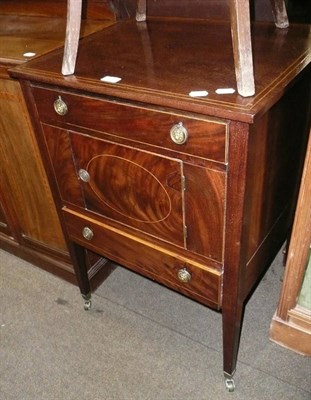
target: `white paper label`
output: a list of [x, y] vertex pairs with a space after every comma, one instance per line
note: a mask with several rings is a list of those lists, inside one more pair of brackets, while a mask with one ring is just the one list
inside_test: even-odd
[[235, 93], [235, 89], [231, 88], [218, 88], [216, 91], [217, 94], [231, 94]]
[[204, 97], [208, 96], [208, 92], [203, 90], [199, 91], [191, 91], [189, 94], [190, 97]]
[[33, 52], [27, 52], [23, 54], [23, 56], [29, 58], [29, 57], [33, 57], [37, 54]]
[[109, 76], [106, 76], [99, 79], [103, 82], [110, 83], [117, 83], [122, 80], [121, 79], [120, 77]]

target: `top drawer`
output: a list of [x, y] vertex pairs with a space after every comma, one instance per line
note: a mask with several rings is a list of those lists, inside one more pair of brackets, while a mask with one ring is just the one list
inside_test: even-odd
[[[202, 118], [197, 118], [179, 113], [162, 111], [120, 103], [115, 101], [109, 101], [94, 97], [81, 96], [66, 92], [34, 87], [33, 92], [40, 119], [44, 123], [76, 126], [99, 131], [112, 137], [117, 137], [170, 150], [224, 163], [226, 162], [226, 141], [227, 123], [219, 121], [213, 121]], [[64, 101], [64, 107], [59, 112], [65, 115], [58, 114], [54, 106], [56, 100]]]

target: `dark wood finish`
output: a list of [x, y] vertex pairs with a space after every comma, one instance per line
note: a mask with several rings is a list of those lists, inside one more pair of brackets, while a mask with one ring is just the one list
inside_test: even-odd
[[144, 21], [146, 13], [146, 7], [148, 7], [148, 16], [155, 17], [175, 17], [180, 18], [221, 19], [225, 19], [229, 20], [229, 0], [222, 0], [196, 1], [195, 7], [189, 7], [189, 0], [110, 0], [109, 1], [111, 9], [115, 14], [117, 19], [124, 19], [137, 16], [137, 10], [142, 14], [142, 18], [138, 18]]
[[[150, 243], [145, 239], [139, 239], [132, 234], [128, 234], [121, 230], [114, 229], [107, 223], [100, 222], [93, 216], [88, 214], [82, 215], [81, 212], [76, 212], [71, 209], [66, 207], [64, 213], [67, 228], [71, 231], [70, 235], [74, 242], [89, 248], [95, 252], [101, 253], [121, 264], [125, 265], [129, 268], [193, 298], [211, 307], [218, 309], [221, 298], [221, 272], [220, 272], [201, 263], [191, 261], [191, 259], [182, 256], [177, 252], [169, 252], [164, 248]], [[186, 285], [175, 279], [180, 268], [186, 268], [191, 273], [192, 277], [191, 281]], [[81, 232], [86, 224], [94, 231], [94, 240], [89, 242], [81, 236]]]
[[[2, 15], [36, 16], [39, 17], [62, 18], [62, 19], [66, 18], [67, 6], [67, 0], [25, 0], [21, 1], [17, 0], [1, 0], [0, 9]], [[97, 20], [115, 20], [115, 15], [111, 9], [110, 2], [105, 0], [83, 0], [83, 18], [94, 21]]]
[[[226, 160], [227, 123], [206, 118], [204, 115], [192, 117], [191, 114], [161, 112], [161, 110], [153, 110], [131, 105], [127, 105], [114, 101], [102, 101], [102, 99], [84, 96], [83, 97], [66, 92], [44, 89], [36, 87], [34, 91], [35, 100], [38, 105], [38, 110], [41, 116], [41, 121], [47, 124], [62, 124], [62, 123], [79, 125], [88, 129], [101, 131], [100, 138], [108, 140], [113, 136], [113, 140], [125, 141], [129, 144], [133, 140], [140, 142], [139, 147], [144, 148], [144, 144], [153, 145], [156, 153], [159, 142], [167, 151], [167, 155], [173, 157], [182, 153], [183, 158], [187, 159], [194, 156], [207, 161], [214, 161], [224, 164]], [[167, 133], [173, 125], [180, 122], [186, 126], [190, 136], [188, 141], [181, 147], [173, 142]], [[64, 116], [56, 115], [53, 105], [56, 95], [61, 96], [68, 106], [69, 110], [68, 114]], [[131, 132], [126, 130], [131, 124]], [[95, 119], [94, 114], [98, 115]]]
[[[237, 84], [237, 90], [240, 95], [244, 97], [254, 96], [255, 90], [251, 30], [250, 0], [230, 0], [230, 16], [232, 43], [234, 58], [235, 72]], [[74, 74], [79, 42], [80, 23], [82, 16], [82, 0], [68, 0], [67, 23], [64, 54], [63, 56], [62, 71], [62, 75], [69, 75]], [[287, 28], [289, 24], [284, 0], [271, 0], [272, 13], [274, 17], [275, 23], [278, 28]], [[145, 22], [149, 9], [147, 0], [136, 0], [136, 22]], [[190, 9], [197, 9], [203, 7], [200, 1], [197, 6]], [[186, 9], [190, 8], [185, 5]]]
[[0, 204], [0, 232], [4, 233], [8, 236], [12, 236], [12, 232], [9, 225], [6, 214], [3, 207], [1, 203]]
[[[246, 99], [236, 93], [219, 95], [217, 88], [236, 88], [232, 48], [230, 44], [230, 24], [222, 22], [184, 21], [155, 18], [142, 25], [129, 19], [81, 41], [75, 76], [65, 78], [61, 75], [62, 53], [58, 51], [10, 72], [20, 78], [36, 128], [37, 138], [54, 191], [54, 195], [76, 258], [75, 267], [79, 275], [81, 293], [87, 297], [91, 289], [80, 249], [87, 248], [223, 312], [224, 372], [230, 378], [235, 370], [243, 311], [247, 299], [285, 240], [291, 228], [310, 122], [310, 26], [290, 26], [285, 36], [271, 24], [254, 24], [253, 39], [257, 92], [254, 97]], [[170, 138], [170, 127], [179, 122], [190, 131], [185, 144], [175, 145]], [[61, 117], [53, 110], [56, 99], [66, 102], [68, 113]], [[181, 283], [177, 277], [185, 267], [193, 278]], [[122, 78], [117, 84], [105, 83], [99, 79], [108, 75]], [[208, 90], [208, 96], [196, 98], [188, 95], [194, 90]], [[82, 233], [85, 226], [93, 231], [93, 237]], [[85, 182], [80, 169], [84, 169], [91, 176]], [[173, 206], [168, 213], [167, 206], [170, 202]]]
[[[0, 111], [1, 115], [0, 134], [1, 145], [0, 150], [0, 247], [37, 265], [73, 283], [77, 282], [65, 239], [62, 230], [43, 165], [19, 82], [9, 77], [7, 70], [14, 65], [25, 63], [29, 58], [23, 54], [29, 52], [34, 52], [37, 56], [62, 46], [64, 38], [66, 23], [66, 0], [54, 2], [48, 1], [0, 1], [0, 33], [1, 37], [0, 56]], [[83, 22], [82, 36], [99, 30], [112, 22], [102, 19], [94, 21], [87, 20]], [[92, 270], [91, 264], [87, 269]]]
[[[16, 253], [16, 243], [28, 249], [24, 252], [17, 251], [18, 255], [25, 254], [27, 260], [27, 250], [39, 253], [37, 263], [48, 267], [43, 259], [47, 258], [47, 264], [53, 264], [52, 259], [58, 260], [57, 265], [64, 263], [65, 276], [69, 269], [73, 273], [60, 225], [44, 171], [39, 156], [39, 152], [34, 139], [26, 107], [23, 100], [19, 83], [10, 79], [1, 78], [0, 83], [1, 136], [0, 167], [1, 175], [0, 196], [2, 207], [6, 217], [6, 232], [9, 236], [1, 237], [1, 246], [7, 250], [10, 238], [12, 242], [12, 252]], [[50, 229], [46, 229], [48, 225]]]
[[[140, 102], [169, 107], [181, 111], [194, 112], [211, 116], [251, 123], [270, 108], [284, 94], [284, 89], [310, 62], [308, 37], [310, 29], [308, 25], [295, 25], [284, 35], [282, 30], [277, 30], [272, 23], [255, 24], [253, 28], [254, 35], [253, 48], [256, 71], [256, 82], [257, 92], [255, 96], [248, 98], [243, 98], [236, 93], [219, 95], [215, 92], [217, 88], [236, 88], [232, 50], [230, 42], [230, 25], [222, 22], [210, 24], [203, 21], [187, 22], [177, 20], [163, 21], [154, 18], [142, 29], [132, 21], [120, 22], [101, 32], [96, 33], [90, 38], [85, 38], [79, 50], [79, 67], [75, 75], [66, 79], [66, 88], [79, 89], [82, 85], [84, 90], [92, 93], [109, 95]], [[46, 67], [39, 62], [40, 72], [34, 59], [29, 69], [25, 70], [25, 77], [29, 76], [35, 81], [53, 82], [59, 76], [62, 60], [62, 50], [46, 57]], [[111, 74], [122, 78], [121, 82], [115, 85], [99, 81], [103, 76]], [[199, 89], [208, 90], [208, 97], [194, 98], [189, 97], [189, 92]], [[215, 51], [214, 43], [222, 43], [222, 51]], [[210, 42], [203, 44], [201, 37], [210, 37]], [[118, 39], [125, 36], [127, 41]], [[273, 43], [268, 41], [272, 35]]]
[[[148, 16], [155, 17], [166, 17], [207, 19], [230, 20], [230, 0], [211, 0], [207, 1], [203, 0], [196, 0], [194, 5], [189, 6], [189, 0], [146, 0], [148, 11]], [[137, 4], [139, 0], [109, 0], [109, 2], [111, 9], [115, 14], [117, 19], [122, 19], [132, 17], [134, 17], [137, 10]], [[251, 16], [253, 20], [264, 21], [273, 21], [272, 9], [270, 0], [250, 0], [250, 6]], [[298, 1], [304, 5], [300, 5], [301, 9], [303, 7], [308, 8], [307, 4], [308, 0], [300, 0]], [[293, 7], [295, 11], [297, 0], [293, 0], [295, 5]], [[290, 3], [290, 9], [292, 9], [292, 5]], [[145, 0], [141, 0], [141, 2], [145, 2]]]

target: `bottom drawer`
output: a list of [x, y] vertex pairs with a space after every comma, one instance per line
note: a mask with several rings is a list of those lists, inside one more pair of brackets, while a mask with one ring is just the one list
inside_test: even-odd
[[221, 308], [221, 272], [175, 253], [164, 248], [153, 244], [97, 221], [94, 219], [80, 214], [67, 208], [63, 208], [66, 226], [70, 239], [76, 243], [137, 272], [204, 304], [217, 309]]

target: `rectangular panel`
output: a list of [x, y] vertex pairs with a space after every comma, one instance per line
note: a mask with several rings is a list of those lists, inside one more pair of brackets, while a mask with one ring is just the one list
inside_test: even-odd
[[[208, 266], [194, 262], [189, 259], [184, 257], [177, 253], [168, 251], [161, 247], [153, 245], [144, 240], [138, 239], [117, 229], [101, 223], [92, 218], [86, 217], [65, 207], [64, 212], [65, 221], [71, 239], [83, 246], [101, 254], [106, 257], [131, 269], [159, 282], [200, 302], [215, 308], [219, 309], [221, 305], [221, 294], [222, 276], [220, 272]], [[190, 279], [186, 282], [180, 281], [178, 277], [179, 271], [185, 269], [190, 275]], [[93, 236], [89, 241], [83, 237], [83, 229], [87, 227], [92, 230]]]
[[196, 166], [184, 164], [185, 186], [185, 206], [187, 233], [187, 249], [223, 263], [224, 233], [225, 195], [226, 173]]
[[[185, 114], [162, 112], [147, 108], [137, 107], [109, 101], [105, 101], [98, 98], [74, 95], [67, 92], [50, 90], [34, 87], [33, 92], [40, 118], [44, 122], [64, 126], [64, 124], [79, 126], [126, 139], [159, 147], [159, 152], [163, 147], [181, 154], [195, 155], [202, 158], [214, 160], [222, 163], [226, 162], [226, 139], [227, 123], [212, 121], [205, 118], [199, 118], [189, 117]], [[188, 138], [184, 144], [175, 144], [170, 135], [171, 128], [180, 123], [188, 130]], [[66, 103], [68, 110], [67, 114], [62, 116], [57, 114], [54, 109], [54, 101], [60, 97]]]
[[62, 234], [60, 225], [47, 180], [33, 132], [30, 123], [25, 103], [24, 103], [19, 83], [15, 81], [2, 79], [0, 83], [0, 138], [1, 142], [0, 151], [0, 168], [1, 178], [10, 199], [10, 209], [15, 218], [15, 226], [21, 235], [33, 242], [44, 247], [48, 244], [49, 247], [62, 252], [67, 250]]
[[76, 170], [84, 194], [85, 206], [89, 210], [159, 238], [184, 247], [183, 196], [183, 178], [182, 163], [178, 160], [163, 157], [147, 152], [105, 141], [92, 138], [78, 133], [70, 132], [70, 138]]

